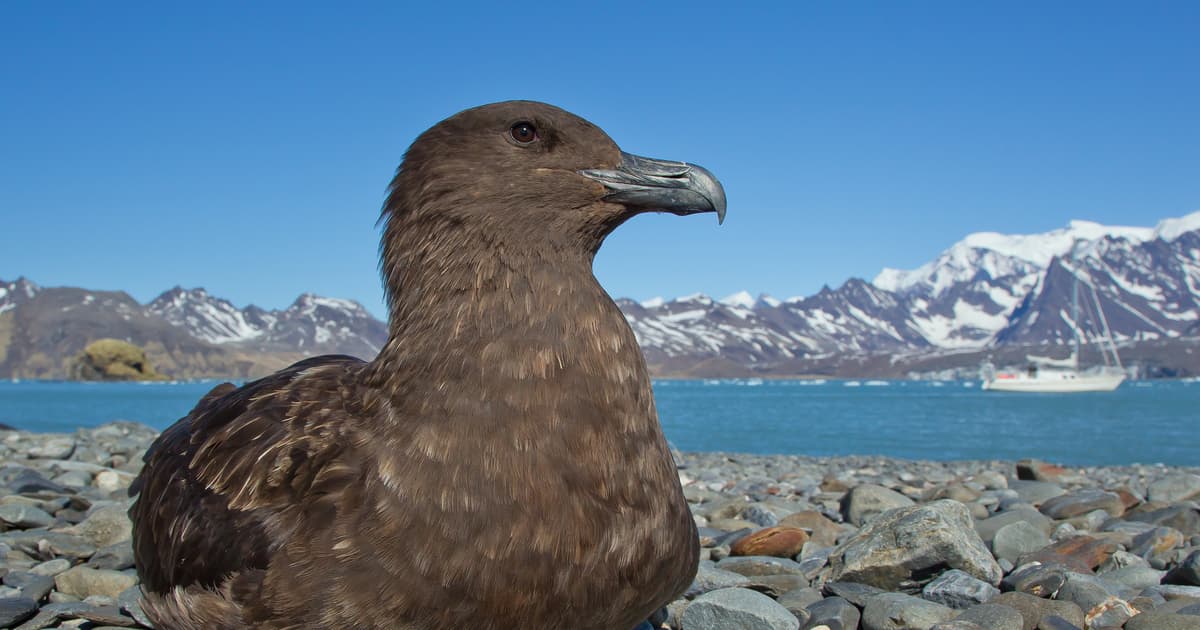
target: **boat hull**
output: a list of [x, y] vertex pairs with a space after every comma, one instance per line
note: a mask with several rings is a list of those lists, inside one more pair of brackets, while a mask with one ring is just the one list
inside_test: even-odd
[[1095, 374], [1081, 375], [1065, 374], [1052, 377], [1036, 377], [996, 378], [983, 381], [982, 388], [989, 391], [1045, 393], [1098, 392], [1115, 390], [1125, 379], [1125, 374]]

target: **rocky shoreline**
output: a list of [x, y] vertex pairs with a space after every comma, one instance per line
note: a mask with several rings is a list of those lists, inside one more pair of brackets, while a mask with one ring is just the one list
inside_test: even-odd
[[[702, 546], [700, 574], [684, 598], [670, 604], [659, 617], [662, 627], [689, 630], [765, 629], [894, 630], [905, 628], [949, 630], [1200, 629], [1200, 468], [1144, 466], [1065, 468], [1034, 461], [931, 462], [872, 457], [761, 456], [715, 453], [676, 453], [681, 480], [699, 527]], [[141, 465], [140, 457], [157, 433], [145, 425], [117, 422], [64, 435], [0, 430], [0, 626], [23, 629], [142, 627], [130, 539], [126, 491]]]

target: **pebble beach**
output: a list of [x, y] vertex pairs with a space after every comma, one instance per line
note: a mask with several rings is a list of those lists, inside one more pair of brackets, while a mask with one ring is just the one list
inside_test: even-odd
[[[1067, 468], [1036, 460], [943, 462], [860, 456], [831, 458], [676, 452], [681, 482], [698, 526], [701, 543], [700, 571], [690, 590], [643, 627], [695, 630], [856, 630], [936, 629], [941, 630], [1200, 629], [1200, 469], [1154, 465]], [[127, 490], [156, 431], [142, 424], [116, 422], [67, 434], [0, 431], [0, 627], [24, 629], [145, 627], [131, 549]]]

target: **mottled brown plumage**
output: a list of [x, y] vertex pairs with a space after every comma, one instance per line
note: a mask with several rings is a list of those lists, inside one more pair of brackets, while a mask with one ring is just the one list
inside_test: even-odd
[[533, 102], [507, 102], [467, 110], [431, 128], [409, 148], [385, 204], [381, 267], [389, 297], [390, 339], [373, 362], [341, 356], [314, 357], [246, 386], [219, 385], [156, 441], [134, 486], [134, 547], [148, 615], [165, 628], [420, 628], [627, 630], [685, 590], [695, 574], [698, 553], [695, 529], [658, 421], [646, 368], [627, 322], [591, 273], [592, 258], [609, 232], [638, 211], [724, 211], [721, 188], [703, 169], [624, 155], [600, 129], [560, 109]]

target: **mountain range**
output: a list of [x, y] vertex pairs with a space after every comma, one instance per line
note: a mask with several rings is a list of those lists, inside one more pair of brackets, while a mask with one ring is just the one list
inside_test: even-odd
[[[661, 376], [717, 377], [823, 375], [853, 377], [942, 377], [970, 375], [989, 354], [1001, 362], [1021, 362], [1028, 353], [1067, 354], [1077, 326], [1086, 341], [1096, 341], [1106, 323], [1126, 358], [1148, 376], [1200, 375], [1200, 211], [1147, 228], [1106, 226], [1079, 220], [1062, 229], [1035, 235], [971, 234], [915, 270], [885, 269], [870, 282], [856, 277], [810, 296], [781, 299], [741, 292], [719, 300], [700, 294], [669, 300], [616, 300], [634, 330], [653, 372]], [[305, 294], [284, 310], [238, 307], [203, 290], [175, 287], [143, 305], [124, 293], [65, 287], [43, 288], [21, 278], [0, 284], [0, 377], [57, 378], [65, 374], [65, 365], [91, 338], [116, 337], [143, 346], [159, 371], [178, 378], [204, 376], [246, 377], [267, 372], [303, 356], [330, 352], [372, 357], [386, 340], [386, 327], [356, 302]]]

